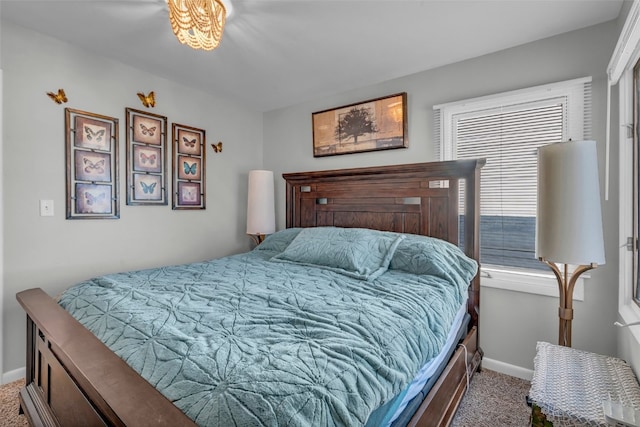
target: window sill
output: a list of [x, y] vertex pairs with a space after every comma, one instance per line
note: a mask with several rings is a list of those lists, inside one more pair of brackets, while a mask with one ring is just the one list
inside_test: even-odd
[[[506, 270], [490, 266], [483, 266], [481, 269], [481, 286], [493, 288], [533, 294], [559, 298], [559, 292], [557, 279], [553, 273], [547, 273], [530, 270], [526, 271], [522, 270]], [[573, 301], [584, 301], [584, 279], [591, 277], [587, 274], [583, 274], [578, 279], [574, 288]]]
[[[628, 303], [620, 307], [619, 314], [623, 324], [629, 324], [637, 322], [640, 322], [640, 307], [636, 303], [632, 301], [628, 301]], [[640, 326], [633, 326], [629, 328], [633, 336], [638, 343], [640, 343]]]

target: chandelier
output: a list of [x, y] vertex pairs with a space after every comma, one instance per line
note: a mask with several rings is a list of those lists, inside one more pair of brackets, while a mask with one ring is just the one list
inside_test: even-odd
[[189, 46], [194, 49], [213, 50], [218, 46], [222, 38], [225, 22], [227, 15], [227, 9], [221, 0], [168, 0], [169, 16], [172, 29], [174, 33], [180, 42]]

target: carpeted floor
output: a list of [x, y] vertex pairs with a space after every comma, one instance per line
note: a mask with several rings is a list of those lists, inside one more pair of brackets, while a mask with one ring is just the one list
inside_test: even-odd
[[532, 409], [527, 405], [526, 400], [530, 387], [530, 382], [522, 379], [513, 377], [485, 369], [476, 373], [467, 392], [460, 405], [452, 423], [450, 427], [526, 427], [530, 425], [529, 418]]
[[18, 393], [20, 389], [24, 384], [24, 380], [19, 380], [0, 387], [0, 427], [8, 427], [27, 426], [28, 424], [25, 416], [18, 413], [19, 407]]
[[[466, 394], [450, 427], [525, 427], [529, 425], [530, 408], [526, 404], [526, 397], [530, 386], [530, 382], [485, 369], [475, 375], [470, 388]], [[0, 427], [10, 427], [27, 426], [26, 416], [18, 414], [18, 393], [23, 384], [23, 379], [0, 387]]]

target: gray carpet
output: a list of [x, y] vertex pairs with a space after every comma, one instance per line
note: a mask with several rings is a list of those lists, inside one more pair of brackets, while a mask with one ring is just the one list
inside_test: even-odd
[[[452, 423], [450, 427], [524, 427], [528, 426], [530, 410], [525, 401], [530, 385], [527, 381], [486, 370], [476, 373]], [[0, 427], [10, 427], [27, 426], [26, 416], [18, 414], [18, 393], [24, 382], [20, 380], [0, 387]]]
[[529, 418], [531, 411], [526, 402], [531, 382], [485, 369], [476, 373], [450, 427], [524, 427], [529, 426]]
[[25, 416], [18, 414], [19, 405], [18, 394], [20, 389], [24, 384], [24, 380], [19, 380], [0, 387], [0, 427], [10, 427], [27, 426], [28, 424]]

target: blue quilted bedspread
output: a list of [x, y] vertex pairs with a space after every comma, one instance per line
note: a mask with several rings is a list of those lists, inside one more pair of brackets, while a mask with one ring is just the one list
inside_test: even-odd
[[66, 291], [59, 300], [60, 304], [194, 421], [204, 426], [355, 426], [364, 424], [372, 412], [403, 389], [423, 364], [439, 352], [444, 343], [450, 325], [467, 289], [468, 277], [452, 282], [444, 277], [411, 274], [390, 269], [373, 281], [365, 281], [315, 267], [270, 261], [277, 251], [255, 250], [248, 253], [205, 262], [103, 276], [79, 284]]

